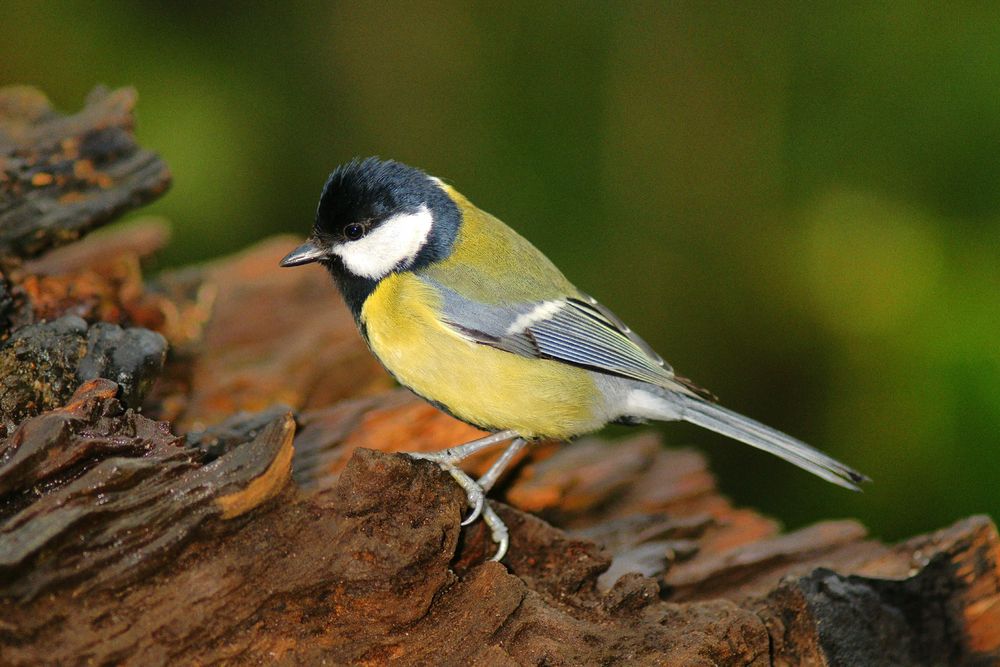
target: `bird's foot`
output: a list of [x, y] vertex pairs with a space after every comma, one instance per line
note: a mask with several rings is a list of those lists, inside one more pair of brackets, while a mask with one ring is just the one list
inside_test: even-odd
[[490, 529], [493, 541], [498, 545], [497, 550], [491, 560], [495, 561], [499, 561], [506, 555], [509, 545], [509, 533], [508, 529], [492, 507], [487, 504], [482, 510], [483, 520]]
[[485, 492], [478, 482], [472, 478], [457, 465], [457, 461], [446, 450], [441, 452], [427, 453], [407, 453], [411, 458], [427, 460], [437, 463], [440, 468], [449, 473], [462, 489], [466, 492], [467, 504], [472, 510], [468, 516], [461, 522], [462, 526], [469, 525], [482, 513], [485, 502]]
[[486, 493], [478, 481], [473, 479], [453, 462], [446, 457], [436, 456], [436, 453], [429, 454], [421, 453], [408, 453], [413, 458], [434, 461], [445, 471], [449, 473], [452, 477], [466, 493], [467, 504], [472, 510], [461, 523], [462, 526], [469, 525], [481, 515], [483, 520], [490, 529], [493, 541], [499, 545], [491, 560], [498, 561], [505, 557], [509, 544], [509, 532], [506, 526], [493, 509], [486, 502]]
[[[457, 447], [429, 453], [408, 453], [413, 458], [435, 462], [453, 478], [466, 493], [467, 503], [472, 510], [461, 523], [462, 527], [468, 525], [481, 516], [491, 531], [492, 538], [498, 545], [498, 549], [491, 560], [500, 561], [509, 549], [509, 531], [498, 515], [486, 502], [486, 494], [496, 482], [503, 471], [514, 457], [527, 443], [512, 432], [508, 431], [491, 435], [479, 440]], [[476, 481], [458, 466], [459, 462], [476, 451], [510, 438], [514, 440], [484, 475]]]

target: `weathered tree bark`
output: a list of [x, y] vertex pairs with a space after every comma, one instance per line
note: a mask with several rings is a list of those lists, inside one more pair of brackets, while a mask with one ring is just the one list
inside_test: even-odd
[[113, 92], [98, 87], [90, 94], [84, 111], [72, 116], [62, 116], [52, 111], [45, 96], [32, 88], [12, 87], [0, 92], [0, 213], [0, 254], [34, 257], [49, 249], [72, 241], [128, 210], [158, 197], [169, 187], [170, 175], [165, 164], [154, 154], [138, 147], [134, 140], [132, 111], [136, 100], [135, 90], [124, 89]]
[[[0, 450], [0, 664], [470, 664], [887, 665], [990, 664], [1000, 661], [1000, 539], [988, 517], [976, 517], [892, 547], [870, 539], [856, 521], [825, 522], [788, 534], [754, 511], [733, 507], [717, 490], [700, 454], [665, 448], [648, 433], [615, 443], [590, 438], [563, 448], [550, 443], [531, 448], [499, 490], [494, 505], [512, 530], [512, 547], [503, 564], [485, 561], [494, 548], [481, 524], [460, 528], [464, 496], [443, 471], [392, 451], [434, 449], [474, 437], [477, 432], [392, 386], [371, 358], [321, 270], [280, 271], [276, 262], [295, 240], [278, 238], [212, 264], [143, 281], [140, 261], [167, 241], [162, 225], [143, 223], [54, 250], [52, 241], [0, 243], [3, 273], [0, 312], [7, 326], [0, 344], [0, 409], [7, 427]], [[102, 221], [77, 224], [72, 213], [18, 217], [18, 234], [6, 236], [0, 210], [0, 238], [46, 238], [54, 218], [81, 234]], [[21, 210], [8, 156], [22, 144], [0, 142], [3, 204]], [[111, 113], [125, 129], [132, 121], [94, 103], [78, 117], [99, 128]], [[6, 130], [7, 92], [0, 91], [0, 135], [24, 141], [38, 132]], [[123, 192], [106, 192], [109, 201], [139, 201]], [[47, 110], [31, 115], [32, 123], [55, 122]], [[479, 471], [490, 461], [483, 456], [470, 462]], [[106, 189], [132, 188], [128, 178]]]

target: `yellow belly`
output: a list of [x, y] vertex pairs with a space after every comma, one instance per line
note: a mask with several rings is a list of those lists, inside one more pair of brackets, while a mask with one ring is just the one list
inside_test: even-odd
[[458, 417], [482, 427], [499, 430], [510, 429], [525, 437], [547, 437], [564, 439], [600, 428], [604, 423], [600, 406], [600, 395], [590, 374], [582, 369], [548, 360], [531, 359], [468, 341], [435, 318], [437, 294], [416, 278], [406, 273], [392, 275], [383, 280], [365, 302], [361, 314], [371, 348], [388, 370], [404, 385], [423, 397], [441, 404]]

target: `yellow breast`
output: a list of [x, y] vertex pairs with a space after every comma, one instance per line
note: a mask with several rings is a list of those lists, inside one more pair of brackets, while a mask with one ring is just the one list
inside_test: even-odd
[[437, 319], [438, 298], [434, 290], [411, 274], [393, 274], [384, 279], [364, 303], [361, 314], [371, 348], [388, 370], [404, 385], [423, 397], [441, 404], [458, 417], [482, 427], [497, 430], [511, 429], [525, 437], [548, 437], [564, 439], [598, 429], [605, 423], [599, 407], [600, 395], [590, 374], [584, 370], [549, 360], [531, 359], [469, 341]]

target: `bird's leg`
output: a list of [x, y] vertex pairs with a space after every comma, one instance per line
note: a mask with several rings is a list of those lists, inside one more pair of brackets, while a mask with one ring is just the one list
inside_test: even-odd
[[[508, 447], [477, 482], [485, 495], [492, 487], [505, 469], [516, 455], [528, 442], [519, 437], [514, 439]], [[500, 561], [506, 553], [509, 545], [509, 531], [504, 523], [492, 508], [484, 503], [482, 511], [483, 520], [491, 530], [491, 536], [498, 545], [497, 551], [491, 559], [495, 561]], [[470, 522], [474, 515], [470, 515], [463, 524]]]
[[485, 502], [485, 493], [478, 483], [474, 480], [457, 465], [461, 461], [471, 455], [501, 442], [517, 437], [514, 431], [507, 430], [498, 432], [462, 445], [434, 452], [424, 453], [420, 452], [408, 453], [412, 458], [428, 460], [435, 462], [444, 470], [450, 474], [453, 478], [466, 492], [468, 504], [472, 508], [471, 519], [461, 522], [464, 526], [479, 515]]
[[[500, 560], [506, 553], [509, 542], [509, 533], [499, 516], [485, 502], [485, 494], [494, 484], [515, 455], [525, 446], [526, 441], [510, 430], [499, 432], [459, 446], [429, 453], [407, 453], [413, 458], [433, 461], [450, 474], [466, 493], [468, 504], [473, 510], [461, 525], [467, 525], [481, 515], [491, 530], [493, 539], [499, 546], [492, 560]], [[512, 438], [514, 439], [508, 447], [479, 480], [474, 480], [457, 465], [460, 461], [481, 450]]]
[[516, 432], [509, 430], [497, 432], [479, 439], [454, 447], [432, 452], [416, 452], [408, 453], [410, 457], [434, 461], [438, 463], [445, 463], [454, 464], [481, 450], [507, 440], [517, 437]]
[[[517, 437], [511, 443], [491, 466], [482, 477], [476, 480], [478, 486], [482, 491], [484, 495], [489, 492], [492, 487], [517, 453], [525, 446], [526, 442], [523, 438]], [[478, 516], [482, 510], [482, 504], [475, 506], [473, 511], [462, 523], [462, 525], [467, 525], [473, 522]], [[488, 520], [487, 525], [493, 526]]]

